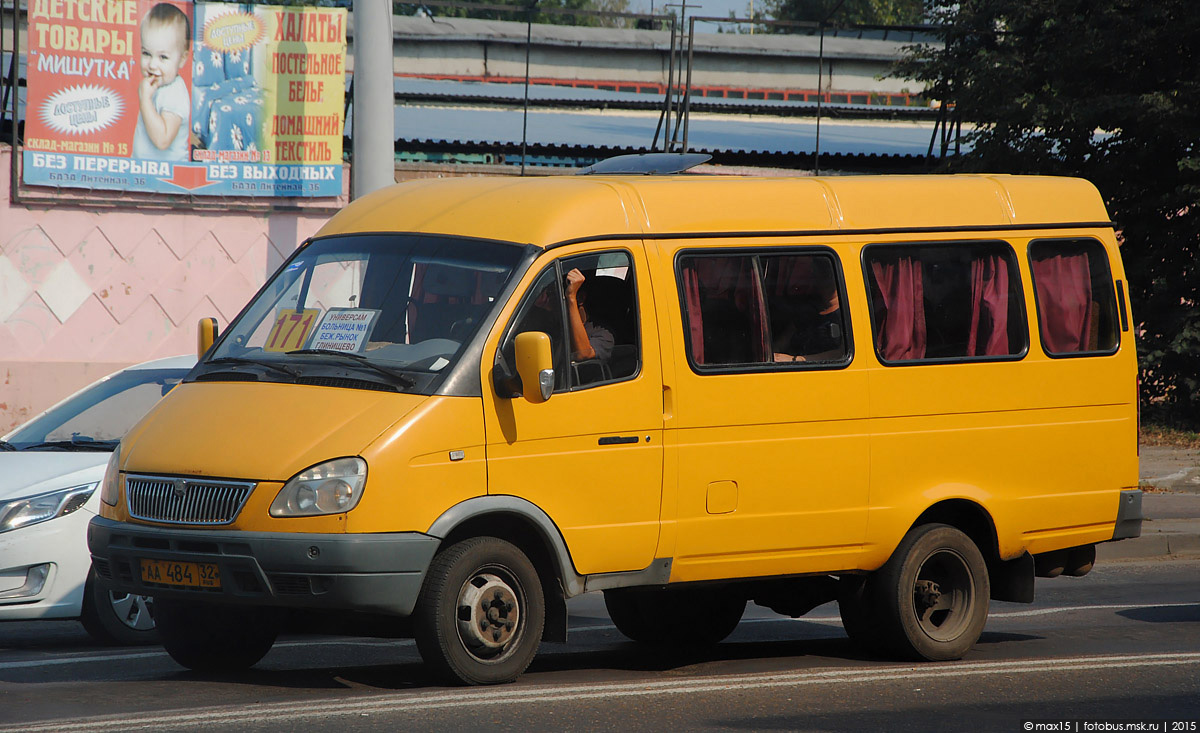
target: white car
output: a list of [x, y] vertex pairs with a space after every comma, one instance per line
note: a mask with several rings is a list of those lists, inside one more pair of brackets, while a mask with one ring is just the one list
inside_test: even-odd
[[197, 360], [192, 355], [152, 361], [121, 370], [81, 390], [0, 439], [0, 621], [13, 620], [79, 618], [89, 633], [105, 643], [132, 644], [156, 641], [150, 598], [109, 592], [94, 581], [86, 539], [87, 525], [99, 508], [99, 485], [110, 457], [122, 437], [150, 408], [188, 373]]

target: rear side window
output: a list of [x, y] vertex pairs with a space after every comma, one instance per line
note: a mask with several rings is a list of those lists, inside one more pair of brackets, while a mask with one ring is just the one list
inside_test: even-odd
[[874, 348], [884, 364], [937, 361], [972, 361], [1020, 358], [1028, 349], [1019, 273], [1012, 248], [1002, 241], [986, 242], [885, 245], [867, 246], [862, 257], [870, 299]]
[[1112, 353], [1118, 345], [1118, 324], [1114, 288], [1106, 250], [1098, 241], [1091, 239], [1051, 239], [1030, 242], [1029, 251], [1042, 344], [1048, 355], [1067, 355]]
[[784, 369], [843, 365], [849, 361], [848, 322], [840, 303], [845, 299], [839, 269], [832, 253], [826, 251], [786, 252], [775, 251], [747, 252], [724, 253], [683, 253], [677, 261], [690, 364], [702, 371], [724, 368]]

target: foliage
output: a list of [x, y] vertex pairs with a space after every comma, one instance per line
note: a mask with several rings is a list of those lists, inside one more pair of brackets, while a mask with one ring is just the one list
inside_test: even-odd
[[1139, 443], [1144, 446], [1162, 446], [1192, 450], [1200, 450], [1200, 433], [1156, 424], [1145, 424], [1145, 418], [1139, 434]]
[[955, 170], [1076, 175], [1096, 183], [1124, 238], [1122, 250], [1138, 332], [1142, 396], [1145, 406], [1178, 422], [1200, 424], [1200, 108], [1200, 16], [1191, 0], [1031, 0], [933, 0], [932, 17], [943, 25], [944, 46], [915, 47], [900, 68], [900, 75], [927, 83], [929, 97], [951, 104], [964, 123], [977, 125], [967, 139], [974, 149], [948, 165]]
[[435, 17], [461, 17], [491, 20], [501, 20], [525, 22], [529, 17], [529, 10], [533, 9], [533, 23], [585, 26], [626, 27], [632, 24], [626, 19], [571, 13], [548, 12], [544, 9], [578, 10], [629, 13], [629, 0], [531, 0], [480, 0], [480, 4], [496, 6], [509, 6], [512, 10], [493, 10], [456, 6], [439, 6], [394, 2], [394, 12], [399, 15], [413, 15], [419, 12], [429, 12]]
[[908, 25], [920, 23], [923, 19], [924, 0], [845, 0], [839, 4], [839, 0], [766, 0], [766, 13], [778, 20], [798, 21], [819, 23], [824, 22], [839, 26], [859, 24], [868, 25]]

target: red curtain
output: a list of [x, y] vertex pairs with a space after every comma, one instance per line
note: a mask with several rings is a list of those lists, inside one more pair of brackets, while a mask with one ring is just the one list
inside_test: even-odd
[[769, 353], [766, 322], [767, 318], [761, 283], [751, 257], [698, 257], [687, 262], [682, 269], [684, 289], [693, 359], [699, 364], [705, 364], [704, 333], [702, 303], [722, 302], [739, 313], [749, 317], [751, 330], [749, 347], [753, 354], [752, 359], [758, 362], [766, 361]]
[[694, 361], [699, 364], [705, 363], [704, 354], [703, 324], [702, 320], [700, 294], [700, 287], [698, 274], [693, 265], [694, 261], [682, 268], [685, 301], [692, 354]]
[[1050, 353], [1069, 353], [1089, 350], [1089, 335], [1091, 331], [1092, 311], [1091, 277], [1088, 258], [1085, 253], [1055, 255], [1033, 260], [1032, 267], [1039, 310], [1039, 324], [1044, 344]]
[[971, 319], [967, 350], [969, 356], [987, 356], [1004, 355], [1010, 353], [1008, 334], [1008, 309], [1009, 276], [1007, 260], [998, 255], [983, 255], [973, 259], [971, 263]]
[[871, 264], [876, 286], [883, 305], [876, 334], [876, 347], [883, 359], [891, 361], [924, 359], [926, 347], [926, 327], [924, 309], [922, 267], [920, 262], [911, 257], [902, 256], [888, 262], [874, 260]]

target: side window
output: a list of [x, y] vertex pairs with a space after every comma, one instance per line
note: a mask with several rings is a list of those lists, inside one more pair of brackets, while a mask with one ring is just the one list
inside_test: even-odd
[[1020, 358], [1028, 347], [1019, 274], [1012, 249], [1005, 242], [972, 242], [968, 243], [885, 245], [868, 246], [864, 251], [863, 262], [870, 297], [873, 341], [881, 362], [895, 363], [937, 360], [972, 361], [991, 358]]
[[[500, 356], [513, 378], [518, 379], [515, 375], [515, 337], [520, 333], [541, 331], [549, 335], [551, 342], [555, 375], [555, 392], [567, 389], [567, 343], [565, 339], [564, 312], [564, 302], [556, 263], [546, 268], [535, 280], [515, 317], [501, 346]], [[519, 384], [510, 385], [513, 392], [520, 392]]]
[[560, 264], [565, 289], [567, 322], [572, 364], [572, 386], [582, 386], [631, 378], [639, 371], [640, 359], [639, 335], [633, 266], [628, 252], [612, 251], [565, 258]]
[[720, 366], [770, 368], [788, 368], [792, 366], [842, 364], [849, 359], [848, 323], [841, 305], [842, 293], [836, 262], [831, 253], [764, 252], [758, 253], [683, 253], [677, 261], [690, 363], [701, 369]]
[[640, 343], [632, 262], [627, 252], [617, 251], [590, 254], [562, 259], [547, 267], [538, 277], [513, 321], [501, 347], [501, 358], [511, 367], [514, 363], [515, 335], [528, 331], [545, 331], [551, 338], [557, 391], [628, 379], [636, 375], [640, 366]]
[[1091, 239], [1061, 239], [1057, 240], [1036, 240], [1030, 243], [1029, 251], [1042, 343], [1047, 355], [1065, 355], [1095, 353], [1110, 353], [1116, 349], [1118, 342], [1118, 322], [1113, 283], [1106, 251], [1100, 243]]

